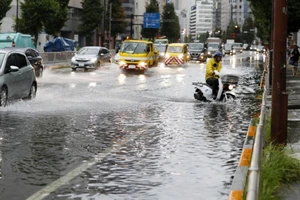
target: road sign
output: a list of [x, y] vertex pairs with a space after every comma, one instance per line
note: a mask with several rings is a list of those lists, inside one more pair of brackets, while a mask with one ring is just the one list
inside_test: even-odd
[[144, 20], [143, 27], [146, 28], [160, 28], [160, 13], [144, 13]]

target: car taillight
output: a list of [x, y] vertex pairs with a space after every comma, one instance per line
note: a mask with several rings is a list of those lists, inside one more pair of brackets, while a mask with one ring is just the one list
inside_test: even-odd
[[16, 42], [12, 41], [12, 47], [15, 47], [15, 43]]

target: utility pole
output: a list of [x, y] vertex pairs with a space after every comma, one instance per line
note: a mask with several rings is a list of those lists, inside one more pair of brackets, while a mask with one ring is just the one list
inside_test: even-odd
[[133, 22], [134, 14], [131, 14], [130, 17], [130, 39], [132, 39], [133, 33]]
[[112, 3], [110, 3], [110, 8], [109, 23], [109, 36], [108, 40], [109, 38], [108, 43], [108, 49], [112, 49], [110, 47], [111, 33], [111, 24], [112, 10]]
[[[17, 0], [16, 4], [17, 2], [16, 9], [16, 32], [20, 31], [19, 30], [18, 26], [19, 26], [18, 20], [19, 22], [18, 16], [19, 4], [19, 0]], [[36, 40], [37, 40], [37, 39], [36, 38]]]
[[286, 145], [287, 141], [287, 104], [288, 96], [286, 92], [286, 48], [287, 26], [287, 0], [274, 0], [274, 10], [273, 15], [274, 19], [273, 28], [273, 49], [272, 82], [272, 98], [271, 121], [271, 141], [277, 144]]

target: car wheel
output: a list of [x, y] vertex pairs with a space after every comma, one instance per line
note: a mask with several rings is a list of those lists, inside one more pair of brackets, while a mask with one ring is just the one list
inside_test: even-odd
[[28, 97], [29, 100], [34, 99], [36, 97], [36, 93], [37, 89], [36, 85], [33, 83], [31, 86]]
[[0, 107], [4, 107], [7, 106], [8, 98], [8, 91], [6, 87], [4, 87], [1, 89], [0, 98]]

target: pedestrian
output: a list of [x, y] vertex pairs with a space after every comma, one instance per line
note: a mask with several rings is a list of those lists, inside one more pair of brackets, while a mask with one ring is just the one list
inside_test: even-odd
[[292, 67], [293, 76], [296, 76], [297, 74], [298, 63], [300, 54], [298, 48], [298, 46], [294, 46], [291, 52], [289, 60], [289, 64], [293, 66]]

